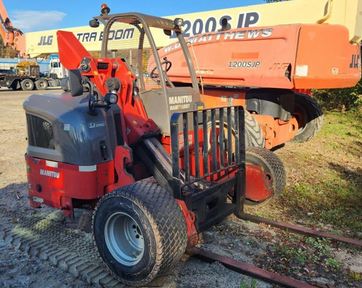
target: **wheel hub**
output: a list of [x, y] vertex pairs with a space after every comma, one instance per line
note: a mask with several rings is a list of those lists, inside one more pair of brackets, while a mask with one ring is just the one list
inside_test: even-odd
[[140, 228], [138, 224], [128, 213], [118, 212], [111, 215], [108, 219], [105, 226], [104, 231], [105, 241], [108, 249], [111, 254], [117, 261], [123, 265], [128, 266], [133, 266], [140, 262], [143, 256], [144, 252], [144, 239]]

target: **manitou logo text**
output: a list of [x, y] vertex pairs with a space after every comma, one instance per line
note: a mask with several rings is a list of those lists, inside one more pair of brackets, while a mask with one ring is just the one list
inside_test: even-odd
[[171, 111], [187, 109], [191, 108], [190, 107], [190, 102], [191, 104], [193, 100], [192, 95], [186, 95], [182, 96], [173, 96], [169, 97], [169, 102], [170, 106], [169, 106]]
[[191, 103], [192, 101], [192, 96], [190, 95], [186, 95], [188, 96], [175, 96], [169, 97], [169, 102], [171, 105], [178, 104], [182, 104]]
[[58, 172], [52, 171], [41, 169], [40, 170], [40, 175], [49, 177], [59, 179], [60, 177], [60, 173]]

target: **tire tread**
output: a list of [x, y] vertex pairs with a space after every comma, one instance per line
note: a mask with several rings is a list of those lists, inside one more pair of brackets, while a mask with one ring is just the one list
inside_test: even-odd
[[324, 116], [322, 111], [319, 105], [316, 100], [312, 97], [304, 94], [300, 94], [295, 94], [295, 98], [296, 104], [301, 106], [304, 108], [308, 115], [306, 115], [307, 119], [308, 117], [307, 122], [303, 130], [294, 137], [293, 141], [303, 143], [301, 142], [306, 142], [311, 140], [321, 129], [323, 124]]
[[265, 138], [259, 124], [253, 116], [252, 114], [245, 110], [244, 109], [245, 114], [244, 118], [245, 124], [245, 141], [246, 147], [257, 147], [264, 148], [265, 146]]
[[129, 281], [118, 276], [106, 265], [113, 275], [122, 282], [128, 285], [144, 285], [151, 281], [157, 276], [166, 272], [175, 266], [185, 251], [187, 243], [186, 226], [182, 213], [180, 209], [172, 195], [158, 184], [154, 179], [149, 178], [121, 188], [104, 196], [99, 202], [93, 215], [93, 226], [94, 224], [96, 215], [99, 208], [104, 202], [112, 198], [118, 199], [121, 198], [126, 198], [140, 207], [145, 214], [152, 227], [156, 242], [157, 251], [156, 261], [151, 273], [146, 278], [141, 281]]
[[259, 159], [269, 166], [271, 171], [273, 174], [273, 186], [274, 196], [279, 196], [284, 192], [286, 184], [286, 174], [283, 162], [280, 159], [276, 154], [270, 151], [265, 149], [261, 149], [257, 147], [252, 147], [247, 149], [246, 154], [246, 160], [248, 163], [248, 155], [251, 155]]

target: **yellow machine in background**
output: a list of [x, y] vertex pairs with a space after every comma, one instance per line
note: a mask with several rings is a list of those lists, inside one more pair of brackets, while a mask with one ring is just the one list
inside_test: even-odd
[[[280, 2], [201, 12], [180, 15], [166, 16], [166, 18], [173, 19], [177, 17], [181, 17], [185, 20], [184, 31], [186, 36], [191, 36], [197, 34], [217, 31], [222, 29], [223, 19], [227, 20], [228, 28], [254, 27], [257, 26], [270, 26], [284, 24], [311, 23], [320, 23], [341, 24], [348, 28], [350, 35], [350, 41], [358, 44], [362, 37], [362, 0], [294, 0], [292, 1]], [[47, 30], [49, 31], [34, 32], [26, 34], [26, 51], [32, 58], [42, 54], [58, 53], [58, 48], [56, 40], [56, 30]], [[102, 32], [100, 28], [91, 28], [87, 26], [83, 26], [61, 30], [72, 31], [88, 51], [101, 51]], [[137, 33], [136, 29], [132, 31], [123, 27], [121, 23], [110, 35], [115, 44], [115, 49], [137, 49]], [[156, 42], [159, 47], [163, 47], [168, 45], [174, 41], [172, 34], [168, 40], [161, 37], [156, 37]]]
[[36, 62], [32, 61], [21, 61], [16, 65], [16, 69], [17, 73], [19, 76], [23, 76], [40, 77], [40, 68], [38, 64]]

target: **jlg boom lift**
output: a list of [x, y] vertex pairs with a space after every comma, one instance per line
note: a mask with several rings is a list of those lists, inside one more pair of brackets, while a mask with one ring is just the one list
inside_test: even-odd
[[[316, 101], [310, 95], [310, 89], [344, 88], [355, 86], [361, 77], [360, 41], [362, 36], [361, 24], [362, 0], [320, 0], [318, 1], [293, 1], [273, 4], [269, 4], [270, 10], [277, 14], [277, 7], [287, 9], [279, 12], [289, 11], [297, 18], [295, 19], [282, 15], [283, 23], [298, 23], [285, 25], [258, 27], [250, 27], [227, 30], [221, 28], [213, 32], [196, 35], [187, 39], [200, 88], [201, 98], [207, 107], [215, 107], [228, 103], [235, 105], [242, 105], [246, 111], [246, 145], [273, 148], [293, 139], [300, 142], [309, 141], [320, 128], [322, 123], [322, 112]], [[159, 53], [168, 76], [178, 87], [190, 82], [185, 63], [180, 56], [181, 50], [177, 42], [161, 49]], [[269, 15], [262, 14], [261, 22], [276, 21]], [[295, 15], [295, 11], [311, 11], [306, 15]], [[148, 71], [152, 69], [154, 62], [151, 56]], [[299, 20], [309, 24], [298, 24]], [[324, 13], [319, 12], [323, 7]]]
[[[105, 25], [101, 58], [93, 58], [70, 32], [58, 32], [59, 53], [62, 64], [71, 71], [66, 93], [59, 95], [32, 95], [23, 103], [26, 112], [29, 141], [26, 156], [30, 203], [34, 207], [47, 205], [64, 210], [65, 215], [72, 215], [74, 208], [94, 209], [93, 228], [95, 243], [104, 262], [120, 281], [133, 285], [144, 285], [176, 264], [185, 251], [187, 244], [191, 247], [197, 243], [199, 233], [233, 213], [238, 216], [242, 194], [252, 201], [263, 201], [273, 194], [277, 185], [285, 185], [284, 169], [280, 161], [271, 151], [257, 148], [250, 151], [251, 164], [245, 165], [244, 125], [244, 114], [242, 106], [233, 106], [205, 109], [201, 100], [196, 75], [187, 45], [181, 33], [182, 19], [173, 21], [136, 13], [108, 15], [109, 7], [103, 6], [102, 15], [91, 21], [92, 26]], [[175, 33], [182, 49], [184, 58], [190, 74], [191, 84], [176, 88], [163, 69], [153, 34], [156, 30], [165, 36]], [[111, 29], [118, 25], [127, 25], [133, 28], [139, 39], [139, 48], [137, 73], [122, 58], [112, 58], [112, 42], [107, 40]], [[145, 67], [143, 49], [145, 43], [151, 47], [158, 76], [153, 89], [146, 89], [142, 67]]]

